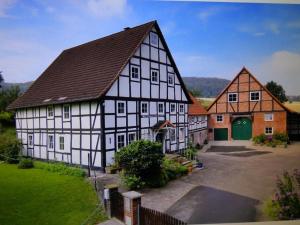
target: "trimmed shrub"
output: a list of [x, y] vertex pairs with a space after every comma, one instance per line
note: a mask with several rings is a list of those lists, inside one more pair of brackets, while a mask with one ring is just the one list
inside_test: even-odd
[[86, 172], [82, 169], [79, 167], [75, 166], [71, 166], [61, 162], [45, 162], [35, 161], [34, 163], [34, 167], [36, 168], [45, 170], [51, 172], [57, 173], [61, 175], [67, 175], [71, 176], [84, 177], [86, 174]]
[[121, 173], [121, 177], [122, 181], [126, 186], [127, 187], [131, 190], [136, 189], [134, 190], [139, 189], [140, 189], [144, 187], [145, 187], [145, 182], [142, 181], [141, 178], [134, 175], [126, 175], [123, 173]]
[[9, 134], [4, 134], [0, 135], [0, 159], [5, 161], [8, 163], [18, 163], [20, 154], [22, 148], [22, 144], [21, 143], [16, 137]]
[[165, 171], [168, 178], [168, 180], [172, 180], [177, 178], [188, 173], [188, 169], [187, 167], [182, 165], [179, 163], [169, 159], [165, 158], [163, 162], [163, 167]]
[[32, 168], [34, 167], [32, 159], [27, 158], [23, 158], [19, 161], [18, 168], [21, 169], [27, 169]]
[[264, 134], [259, 135], [252, 138], [254, 139], [252, 139], [255, 144], [264, 144], [267, 140], [267, 136]]

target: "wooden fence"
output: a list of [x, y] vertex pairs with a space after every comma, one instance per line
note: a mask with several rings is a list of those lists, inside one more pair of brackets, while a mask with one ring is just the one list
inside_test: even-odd
[[111, 206], [111, 213], [112, 217], [115, 217], [121, 221], [124, 221], [124, 199], [122, 195], [122, 194], [117, 191], [116, 191], [112, 193], [111, 198], [112, 205]]
[[138, 215], [139, 225], [185, 225], [188, 224], [184, 222], [166, 214], [150, 209], [140, 206], [138, 211]]

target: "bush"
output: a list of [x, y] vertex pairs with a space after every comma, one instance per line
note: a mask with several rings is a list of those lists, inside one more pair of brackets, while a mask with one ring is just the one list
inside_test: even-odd
[[188, 173], [188, 169], [187, 167], [182, 165], [179, 163], [169, 159], [165, 158], [163, 163], [163, 167], [166, 173], [168, 180], [172, 180], [177, 178], [178, 177], [184, 175]]
[[252, 138], [254, 139], [252, 139], [255, 144], [264, 144], [267, 140], [267, 136], [264, 134], [259, 135]]
[[61, 175], [67, 175], [71, 176], [84, 177], [86, 174], [86, 172], [82, 169], [81, 168], [76, 166], [72, 166], [65, 164], [61, 162], [45, 162], [35, 161], [34, 163], [34, 167], [45, 170], [51, 172], [57, 173]]
[[9, 134], [3, 134], [1, 135], [0, 136], [0, 159], [5, 161], [8, 163], [18, 163], [19, 159], [19, 156], [22, 148], [22, 144], [21, 143], [16, 137]]
[[32, 168], [34, 167], [32, 159], [30, 159], [24, 158], [20, 160], [18, 166], [19, 169], [27, 169]]
[[140, 189], [144, 187], [145, 187], [145, 182], [142, 181], [141, 178], [134, 175], [126, 175], [123, 173], [121, 173], [122, 182], [131, 190], [134, 189]]
[[190, 144], [189, 144], [188, 148], [184, 151], [184, 155], [187, 159], [192, 160], [194, 160], [196, 157], [197, 153], [197, 149]]
[[284, 172], [283, 177], [278, 179], [276, 184], [277, 190], [272, 201], [266, 203], [267, 207], [266, 206], [265, 212], [271, 217], [275, 217], [276, 219], [283, 220], [300, 219], [300, 172], [297, 170], [295, 170], [293, 175], [291, 175], [287, 172]]
[[5, 126], [4, 127], [8, 126], [12, 126], [14, 123], [14, 114], [10, 112], [7, 112], [3, 111], [5, 112], [0, 112], [0, 122], [1, 126]]
[[286, 133], [274, 132], [273, 137], [274, 140], [277, 140], [281, 142], [285, 143], [289, 142], [289, 138], [287, 134]]
[[140, 140], [134, 142], [127, 146], [123, 148], [118, 152], [116, 153], [115, 158], [115, 162], [119, 168], [123, 169], [125, 177], [130, 175], [130, 181], [135, 180], [133, 179], [139, 178], [141, 182], [143, 182], [147, 185], [152, 186], [153, 180], [162, 178], [162, 164], [164, 156], [162, 149], [162, 145], [156, 142], [152, 142], [148, 140]]

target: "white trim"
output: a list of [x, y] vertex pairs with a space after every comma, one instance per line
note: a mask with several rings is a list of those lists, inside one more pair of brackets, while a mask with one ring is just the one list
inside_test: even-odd
[[[149, 113], [149, 103], [147, 102], [141, 102], [141, 115], [148, 115]], [[143, 112], [143, 105], [146, 104], [147, 108], [146, 107], [147, 111], [148, 112]]]
[[131, 142], [137, 141], [136, 140], [136, 132], [128, 132], [128, 144], [130, 144], [130, 139], [129, 136], [133, 134], [134, 136], [134, 138]]
[[[265, 127], [265, 134], [268, 135], [272, 135], [274, 131], [273, 127]], [[271, 133], [268, 133], [266, 132], [267, 128], [271, 128]]]
[[[126, 102], [124, 101], [117, 101], [116, 105], [117, 107], [116, 112], [118, 116], [122, 116], [126, 115]], [[119, 113], [119, 103], [125, 104], [124, 105], [123, 111], [124, 109], [124, 111]]]
[[[54, 118], [54, 109], [53, 105], [49, 105], [48, 107], [47, 105], [47, 118]], [[52, 115], [49, 115], [49, 111], [50, 113], [52, 110], [52, 113], [51, 113]], [[51, 110], [49, 110], [50, 108]]]
[[[59, 147], [59, 151], [65, 151], [65, 139], [64, 135], [59, 135], [59, 139], [58, 137], [59, 143], [58, 142]], [[63, 140], [63, 142], [60, 141]]]
[[[170, 128], [172, 129], [169, 129], [169, 138], [171, 143], [175, 143], [176, 141], [176, 130], [174, 128]], [[174, 140], [172, 140], [171, 135], [171, 131], [174, 132]]]
[[[173, 86], [175, 85], [175, 74], [171, 73], [168, 73], [167, 76], [167, 81], [168, 85]], [[169, 82], [169, 80], [170, 82], [169, 77], [172, 77], [172, 83]]]
[[[47, 142], [48, 146], [48, 149], [54, 149], [54, 135], [53, 134], [49, 134], [48, 137], [48, 144]], [[52, 137], [52, 146], [49, 144], [51, 143], [50, 140], [51, 139], [50, 136]]]
[[[216, 122], [219, 123], [223, 123], [224, 121], [224, 115], [222, 115], [218, 114], [217, 116], [216, 114]], [[218, 116], [219, 116], [223, 119], [219, 121], [218, 121]]]
[[[122, 134], [117, 134], [117, 138], [116, 143], [117, 144], [116, 149], [118, 150], [126, 146], [126, 134], [124, 133], [120, 133]], [[119, 147], [119, 140], [117, 139], [121, 136], [125, 137], [124, 138], [123, 143], [125, 144], [121, 147]]]
[[[176, 113], [176, 104], [174, 103], [170, 103], [170, 113]], [[174, 105], [174, 111], [172, 111], [172, 105]]]
[[[158, 106], [157, 110], [159, 115], [163, 115], [165, 112], [165, 110], [164, 103], [159, 102], [157, 108]], [[161, 113], [159, 110], [159, 106], [162, 105], [162, 107], [163, 111]]]
[[[179, 104], [179, 112], [180, 114], [184, 114], [185, 111], [184, 104]], [[181, 106], [183, 110], [181, 112]]]
[[[70, 111], [71, 111], [70, 108], [71, 108], [69, 104], [65, 104], [67, 105], [63, 105], [63, 120], [66, 121], [70, 121], [70, 116], [71, 118]], [[68, 107], [68, 118], [65, 117], [65, 107]]]
[[[140, 67], [135, 65], [130, 65], [130, 76], [132, 80], [135, 80], [139, 81], [140, 79]], [[137, 75], [138, 73], [138, 75], [137, 79], [136, 77], [133, 77], [132, 70], [134, 68], [136, 68], [138, 71]]]
[[[254, 101], [254, 102], [262, 100], [261, 99], [261, 92], [259, 91], [250, 91], [249, 96], [250, 101], [253, 102]], [[258, 100], [252, 100], [251, 98], [251, 94], [254, 93], [259, 93], [259, 99]]]
[[[150, 76], [151, 80], [151, 82], [157, 84], [159, 83], [159, 70], [155, 69], [151, 69], [150, 73], [151, 77]], [[157, 75], [157, 79], [155, 82], [152, 78], [153, 78], [152, 74], [154, 71]]]
[[[274, 114], [272, 113], [265, 113], [264, 116], [264, 121], [273, 121], [274, 119]], [[265, 118], [269, 116], [270, 116], [271, 114], [271, 119]]]
[[[234, 92], [229, 92], [227, 96], [228, 103], [229, 102], [238, 102], [238, 93]], [[230, 96], [231, 95], [236, 95], [236, 100], [234, 101], [230, 101], [229, 95]]]
[[[33, 134], [28, 134], [28, 147], [33, 147], [34, 143], [33, 136]], [[31, 137], [31, 138], [30, 139], [30, 137]]]

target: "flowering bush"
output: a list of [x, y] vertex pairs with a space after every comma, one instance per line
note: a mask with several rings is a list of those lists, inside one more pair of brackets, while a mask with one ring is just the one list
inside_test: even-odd
[[297, 170], [295, 170], [293, 175], [291, 175], [287, 172], [284, 172], [282, 179], [278, 177], [276, 182], [277, 190], [273, 197], [272, 201], [267, 204], [267, 209], [264, 211], [270, 216], [280, 220], [284, 220], [299, 219], [300, 217], [300, 172]]

